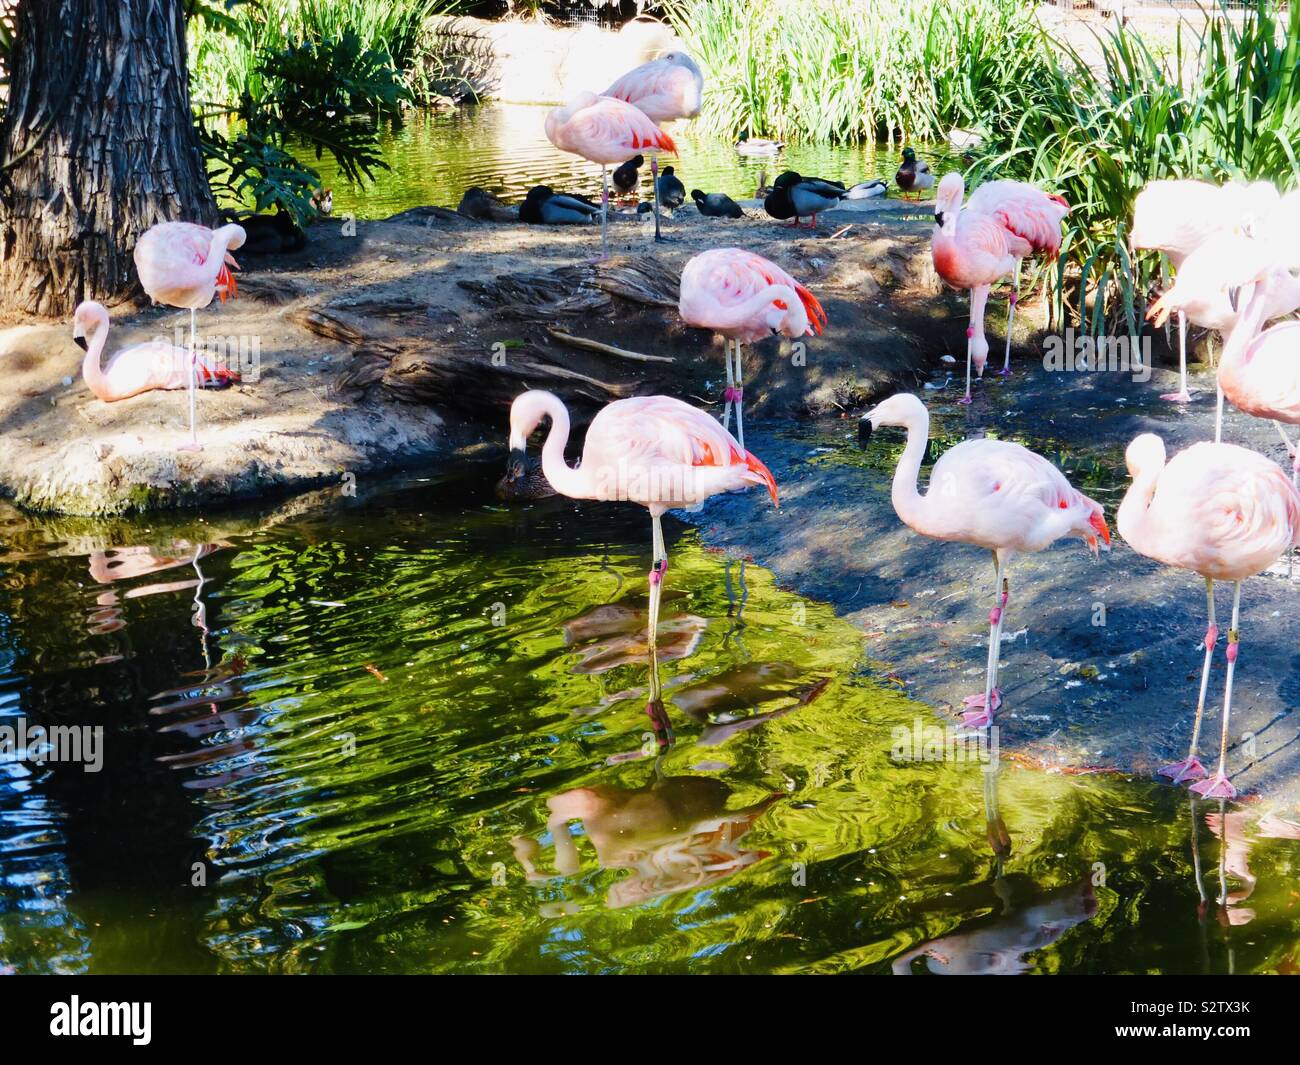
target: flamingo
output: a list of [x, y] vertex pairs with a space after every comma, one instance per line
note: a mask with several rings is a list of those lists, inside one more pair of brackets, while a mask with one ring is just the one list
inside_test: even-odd
[[[684, 52], [673, 51], [640, 65], [617, 79], [602, 95], [631, 104], [647, 115], [656, 124], [682, 119], [693, 119], [699, 114], [702, 104], [703, 74], [691, 56]], [[658, 157], [651, 155], [652, 184], [655, 191], [655, 241], [663, 241], [660, 229]]]
[[1279, 265], [1260, 269], [1251, 296], [1244, 307], [1235, 306], [1228, 293], [1243, 252], [1251, 246], [1247, 238], [1227, 232], [1212, 236], [1184, 260], [1173, 286], [1151, 307], [1148, 316], [1160, 327], [1175, 309], [1199, 326], [1218, 330], [1228, 338], [1217, 369], [1218, 403], [1216, 411], [1215, 442], [1221, 441], [1224, 397], [1245, 413], [1274, 420], [1291, 454], [1300, 456], [1281, 428], [1281, 423], [1300, 425], [1300, 366], [1294, 357], [1300, 348], [1300, 322], [1283, 323], [1260, 333], [1265, 323], [1300, 308], [1300, 281]]
[[244, 245], [246, 234], [240, 225], [229, 224], [214, 230], [194, 223], [167, 222], [155, 225], [145, 232], [135, 246], [133, 257], [142, 287], [154, 302], [190, 310], [190, 371], [189, 378], [190, 440], [180, 450], [202, 450], [197, 440], [195, 387], [199, 361], [196, 344], [196, 309], [209, 306], [215, 295], [223, 301], [236, 295], [237, 287], [231, 268], [239, 268], [230, 252]]
[[908, 436], [893, 479], [891, 498], [898, 517], [913, 530], [935, 539], [984, 547], [993, 554], [998, 599], [989, 614], [990, 636], [984, 694], [965, 697], [964, 724], [977, 728], [988, 726], [1002, 699], [997, 684], [1003, 616], [1009, 599], [1009, 582], [1005, 574], [1008, 561], [1016, 553], [1037, 552], [1064, 536], [1081, 536], [1096, 556], [1099, 536], [1109, 546], [1110, 534], [1100, 505], [1072, 487], [1067, 479], [1047, 460], [1018, 444], [994, 439], [968, 439], [947, 450], [933, 467], [927, 492], [923, 496], [917, 489], [917, 479], [929, 436], [929, 414], [921, 400], [913, 394], [897, 393], [863, 415], [858, 430], [863, 441], [880, 426], [902, 426]]
[[964, 210], [961, 206], [965, 188], [961, 173], [951, 172], [940, 181], [935, 203], [936, 226], [932, 238], [932, 259], [939, 276], [952, 287], [971, 291], [971, 315], [967, 333], [966, 393], [959, 403], [971, 404], [971, 363], [981, 378], [989, 353], [983, 327], [984, 308], [991, 285], [1013, 274], [1016, 278], [1010, 297], [1003, 375], [1010, 374], [1009, 359], [1021, 259], [1033, 253], [1045, 253], [1050, 261], [1059, 253], [1061, 238], [1060, 224], [1070, 208], [1064, 199], [1021, 182], [1002, 180], [985, 183], [974, 192]]
[[[1205, 580], [1208, 612], [1203, 670], [1188, 758], [1158, 769], [1176, 783], [1197, 779], [1191, 791], [1208, 798], [1235, 798], [1237, 791], [1226, 776], [1226, 755], [1234, 671], [1239, 652], [1239, 625], [1241, 581], [1262, 571], [1293, 546], [1300, 545], [1300, 494], [1276, 464], [1245, 448], [1223, 443], [1201, 442], [1184, 449], [1167, 462], [1164, 441], [1155, 434], [1141, 434], [1129, 444], [1125, 457], [1132, 482], [1118, 510], [1118, 532], [1136, 551], [1159, 562], [1200, 574]], [[1219, 761], [1216, 773], [1210, 778], [1196, 756], [1212, 657], [1218, 633], [1215, 621], [1214, 581], [1233, 581], [1232, 621], [1227, 638], [1227, 665]]]
[[116, 353], [105, 368], [101, 363], [110, 323], [108, 310], [99, 302], [85, 301], [78, 306], [74, 314], [74, 339], [85, 352], [82, 371], [85, 382], [95, 396], [105, 402], [115, 402], [152, 390], [175, 390], [183, 388], [196, 376], [201, 378], [204, 387], [225, 387], [240, 380], [239, 373], [219, 366], [207, 357], [199, 356], [191, 373], [187, 367], [189, 353], [184, 349], [158, 340], [124, 349]]
[[[1187, 258], [1214, 236], [1242, 226], [1249, 227], [1278, 207], [1278, 191], [1266, 181], [1247, 184], [1234, 182], [1221, 187], [1203, 181], [1178, 179], [1153, 181], [1147, 184], [1135, 199], [1130, 244], [1135, 250], [1154, 250], [1164, 254], [1176, 272], [1181, 271]], [[1188, 320], [1201, 326], [1192, 308], [1173, 306], [1179, 313], [1180, 391], [1161, 395], [1162, 400], [1185, 403], [1192, 399], [1187, 384], [1186, 359], [1186, 325]]]
[[609, 196], [609, 165], [622, 163], [637, 153], [651, 154], [653, 160], [658, 152], [665, 151], [676, 155], [676, 144], [643, 111], [621, 100], [582, 91], [567, 103], [549, 112], [545, 120], [545, 133], [550, 142], [561, 150], [570, 152], [602, 166], [602, 259], [608, 255], [607, 229]]
[[[557, 493], [575, 499], [636, 502], [648, 508], [652, 519], [652, 566], [650, 572], [649, 649], [654, 659], [662, 582], [668, 561], [661, 525], [661, 516], [670, 509], [699, 505], [713, 495], [764, 484], [775, 506], [779, 504], [776, 482], [767, 467], [708, 414], [677, 399], [659, 394], [613, 401], [599, 411], [588, 427], [580, 465], [569, 467], [564, 456], [571, 425], [566, 407], [553, 393], [533, 389], [518, 396], [511, 406], [508, 475], [525, 474], [527, 439], [545, 417], [552, 422], [541, 451], [543, 473]], [[653, 673], [650, 711], [661, 696]]]
[[822, 333], [829, 320], [814, 295], [777, 265], [756, 254], [733, 247], [708, 250], [690, 259], [682, 271], [680, 285], [679, 312], [685, 324], [712, 330], [725, 338], [724, 355], [727, 379], [723, 420], [723, 431], [728, 429], [731, 411], [734, 405], [739, 443], [744, 449], [741, 344], [754, 342], [773, 333], [791, 338]]

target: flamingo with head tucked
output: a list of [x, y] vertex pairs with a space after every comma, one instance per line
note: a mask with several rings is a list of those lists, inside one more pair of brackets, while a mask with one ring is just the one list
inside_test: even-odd
[[157, 340], [117, 351], [105, 366], [101, 363], [111, 319], [103, 304], [86, 300], [74, 312], [74, 339], [86, 353], [83, 362], [83, 378], [94, 395], [104, 402], [115, 402], [152, 390], [175, 390], [183, 388], [198, 375], [203, 387], [222, 388], [239, 381], [241, 375], [200, 356], [192, 373], [189, 352], [172, 344]]
[[776, 264], [754, 253], [733, 247], [708, 250], [690, 259], [681, 273], [679, 311], [685, 324], [711, 330], [725, 337], [724, 355], [727, 379], [723, 420], [724, 432], [728, 426], [733, 405], [736, 413], [738, 440], [744, 448], [741, 346], [774, 334], [792, 338], [821, 333], [829, 320], [815, 296]]
[[[1154, 434], [1141, 434], [1130, 443], [1125, 456], [1132, 481], [1117, 514], [1119, 534], [1138, 552], [1159, 562], [1201, 574], [1206, 584], [1208, 613], [1203, 670], [1188, 758], [1158, 770], [1175, 781], [1198, 780], [1191, 790], [1204, 797], [1233, 798], [1237, 792], [1225, 774], [1233, 678], [1240, 645], [1239, 624], [1241, 581], [1266, 569], [1282, 554], [1300, 543], [1300, 494], [1276, 464], [1247, 449], [1228, 444], [1203, 442], [1184, 449], [1167, 462], [1164, 442]], [[1213, 593], [1215, 580], [1233, 581], [1233, 608], [1226, 653], [1228, 663], [1223, 708], [1220, 754], [1217, 772], [1210, 778], [1196, 756], [1213, 651], [1217, 638]]]
[[560, 150], [571, 152], [602, 166], [602, 257], [608, 255], [607, 227], [609, 196], [609, 166], [620, 164], [637, 154], [650, 155], [654, 160], [660, 151], [676, 155], [676, 144], [642, 110], [620, 99], [584, 92], [576, 95], [568, 103], [549, 112], [545, 121], [545, 136]]
[[[654, 656], [662, 582], [668, 563], [660, 519], [667, 510], [698, 505], [713, 495], [757, 485], [766, 486], [774, 504], [778, 503], [777, 486], [768, 468], [708, 414], [677, 399], [658, 395], [617, 400], [600, 409], [588, 428], [579, 465], [571, 468], [564, 458], [571, 422], [564, 404], [550, 392], [535, 390], [518, 395], [511, 407], [507, 478], [527, 476], [526, 446], [530, 434], [548, 417], [551, 425], [541, 451], [543, 473], [555, 492], [574, 499], [635, 502], [647, 507], [652, 518], [652, 567], [650, 571], [649, 646]], [[659, 698], [656, 680], [652, 677], [651, 708]]]
[[990, 637], [984, 694], [966, 697], [964, 723], [972, 727], [986, 727], [1002, 700], [997, 684], [1003, 617], [1009, 598], [1009, 582], [1005, 575], [1007, 562], [1014, 554], [1040, 551], [1061, 537], [1078, 535], [1097, 554], [1099, 536], [1109, 546], [1110, 534], [1100, 505], [1072, 487], [1064, 475], [1044, 458], [1015, 443], [992, 439], [968, 439], [947, 450], [934, 465], [926, 494], [918, 492], [917, 480], [928, 440], [929, 414], [918, 396], [899, 393], [864, 414], [858, 428], [861, 440], [881, 426], [901, 426], [907, 430], [907, 442], [893, 478], [891, 500], [900, 519], [915, 531], [938, 540], [966, 543], [986, 548], [992, 553], [996, 574], [997, 600], [989, 615]]
[[[674, 50], [635, 68], [616, 80], [602, 95], [633, 104], [656, 124], [682, 119], [693, 119], [699, 114], [702, 104], [703, 76], [698, 66], [689, 54]], [[655, 241], [661, 240], [657, 156], [651, 155], [652, 182], [655, 192]]]
[[1021, 182], [1003, 180], [988, 182], [976, 189], [963, 209], [964, 183], [961, 173], [951, 172], [940, 181], [935, 202], [935, 228], [932, 238], [932, 259], [937, 273], [950, 286], [971, 291], [971, 315], [968, 330], [966, 392], [960, 403], [971, 403], [971, 363], [981, 378], [989, 353], [983, 326], [984, 307], [992, 284], [1015, 275], [1010, 301], [1003, 375], [1010, 374], [1009, 359], [1021, 259], [1043, 252], [1050, 261], [1060, 252], [1061, 223], [1070, 208], [1064, 199]]
[[133, 256], [142, 287], [155, 302], [190, 310], [190, 441], [181, 450], [197, 450], [195, 387], [199, 360], [196, 345], [196, 310], [209, 305], [215, 295], [224, 301], [236, 294], [236, 284], [231, 268], [238, 268], [230, 252], [243, 246], [246, 236], [243, 227], [230, 223], [215, 230], [192, 223], [168, 222], [155, 225], [145, 232], [136, 245]]

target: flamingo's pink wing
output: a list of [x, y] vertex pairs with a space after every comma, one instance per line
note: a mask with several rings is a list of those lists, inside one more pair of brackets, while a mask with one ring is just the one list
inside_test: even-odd
[[643, 150], [658, 150], [676, 154], [676, 147], [671, 137], [658, 128], [653, 121], [640, 110], [620, 100], [601, 98], [594, 104], [579, 111], [568, 121], [566, 135], [572, 143], [593, 148], [598, 152], [610, 152], [624, 158]]
[[1059, 250], [1061, 239], [1060, 223], [1070, 208], [1062, 197], [1050, 194], [1025, 183], [1005, 180], [986, 183], [974, 191], [968, 202], [967, 210], [984, 214], [995, 219], [1015, 237], [1028, 244], [1032, 253], [1045, 252], [1053, 258]]
[[700, 88], [692, 71], [678, 64], [658, 60], [640, 66], [622, 76], [609, 87], [603, 95], [615, 98], [635, 106], [657, 122], [694, 117], [700, 110]]
[[711, 249], [694, 258], [684, 272], [683, 294], [687, 295], [687, 289], [697, 289], [702, 297], [730, 307], [745, 302], [757, 293], [772, 285], [788, 286], [798, 293], [808, 318], [811, 332], [815, 335], [823, 330], [828, 320], [824, 310], [815, 296], [780, 267], [760, 255], [738, 248]]

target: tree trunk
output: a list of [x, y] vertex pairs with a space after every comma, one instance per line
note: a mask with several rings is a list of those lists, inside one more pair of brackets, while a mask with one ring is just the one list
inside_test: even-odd
[[128, 294], [137, 283], [131, 253], [141, 233], [157, 222], [179, 219], [212, 225], [218, 219], [190, 110], [183, 0], [22, 0], [17, 9], [17, 30], [11, 58], [10, 100], [0, 146], [0, 312], [65, 317], [84, 299], [112, 302]]

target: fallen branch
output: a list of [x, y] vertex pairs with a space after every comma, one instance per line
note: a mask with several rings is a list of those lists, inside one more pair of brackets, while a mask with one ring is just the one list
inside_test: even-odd
[[576, 336], [548, 326], [546, 332], [555, 339], [575, 347], [628, 359], [645, 362], [658, 362], [671, 363], [675, 361], [673, 357], [643, 354], [593, 340]]

